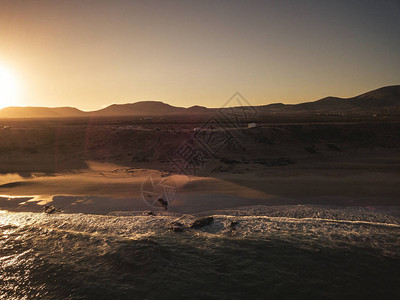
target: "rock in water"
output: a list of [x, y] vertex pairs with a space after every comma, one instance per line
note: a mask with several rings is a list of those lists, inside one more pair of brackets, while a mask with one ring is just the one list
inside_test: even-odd
[[43, 209], [44, 209], [44, 212], [48, 214], [52, 214], [52, 213], [56, 212], [56, 208], [52, 205], [45, 205]]
[[168, 228], [173, 231], [176, 232], [180, 232], [184, 231], [185, 228], [183, 224], [179, 222], [173, 222], [169, 224]]
[[199, 228], [203, 227], [207, 225], [210, 225], [214, 220], [214, 218], [212, 217], [206, 217], [194, 221], [194, 222], [191, 226], [191, 228]]
[[168, 202], [164, 200], [161, 198], [160, 197], [157, 201], [163, 206], [164, 210], [167, 210], [168, 208]]
[[231, 221], [229, 227], [232, 229], [236, 229], [236, 225], [239, 223], [236, 221]]

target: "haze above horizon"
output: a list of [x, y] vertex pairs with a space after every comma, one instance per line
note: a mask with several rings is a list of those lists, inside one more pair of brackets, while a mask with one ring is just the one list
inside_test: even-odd
[[[399, 1], [369, 2], [359, 0], [349, 1], [321, 1], [311, 0], [300, 3], [285, 0], [278, 3], [271, 1], [102, 1], [17, 1], [3, 0], [0, 4], [0, 67], [5, 66], [17, 79], [20, 91], [18, 101], [10, 102], [8, 93], [0, 93], [0, 103], [4, 106], [12, 105], [57, 107], [70, 106], [85, 110], [95, 110], [113, 103], [130, 103], [139, 101], [158, 100], [175, 106], [188, 107], [195, 105], [219, 107], [238, 90], [255, 106], [277, 102], [296, 103], [320, 99], [326, 96], [351, 97], [379, 87], [398, 84], [400, 80], [400, 5]], [[10, 78], [0, 84], [5, 87]]]

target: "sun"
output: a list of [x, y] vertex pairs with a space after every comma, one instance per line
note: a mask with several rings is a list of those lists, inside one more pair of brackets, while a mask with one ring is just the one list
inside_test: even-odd
[[20, 92], [19, 84], [18, 80], [16, 76], [12, 71], [5, 67], [0, 65], [0, 108], [4, 108], [4, 107], [17, 105], [19, 100]]

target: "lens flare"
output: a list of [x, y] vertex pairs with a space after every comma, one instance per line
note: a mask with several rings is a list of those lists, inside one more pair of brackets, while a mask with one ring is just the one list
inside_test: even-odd
[[5, 67], [0, 65], [0, 108], [3, 108], [9, 106], [17, 105], [19, 99], [20, 93], [20, 89], [18, 81], [16, 75], [12, 71]]

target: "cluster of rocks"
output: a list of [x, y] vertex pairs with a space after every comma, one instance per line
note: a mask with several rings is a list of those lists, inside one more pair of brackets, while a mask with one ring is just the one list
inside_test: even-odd
[[205, 217], [196, 220], [188, 227], [185, 226], [185, 225], [178, 221], [175, 221], [169, 224], [168, 225], [168, 229], [169, 229], [175, 232], [181, 232], [185, 230], [186, 229], [198, 229], [209, 225], [213, 223], [214, 219], [213, 217]]
[[57, 208], [52, 205], [48, 204], [49, 205], [45, 205], [43, 208], [43, 212], [47, 214], [52, 214], [57, 212], [61, 212], [61, 210]]

